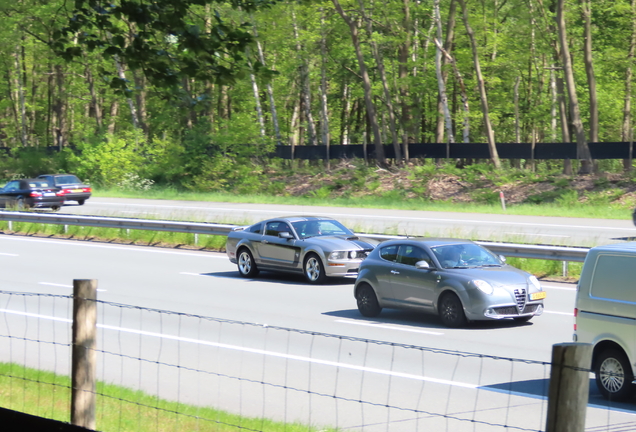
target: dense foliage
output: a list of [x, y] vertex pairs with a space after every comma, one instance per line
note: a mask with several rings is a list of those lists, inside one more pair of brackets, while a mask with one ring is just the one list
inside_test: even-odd
[[[21, 0], [0, 5], [4, 25], [0, 30], [1, 70], [0, 145], [22, 150], [10, 173], [29, 175], [52, 170], [72, 170], [96, 184], [113, 185], [135, 178], [199, 190], [215, 190], [239, 185], [240, 191], [251, 192], [247, 177], [254, 175], [255, 163], [277, 143], [293, 145], [371, 143], [373, 134], [365, 102], [361, 58], [368, 71], [382, 142], [446, 142], [449, 138], [438, 101], [443, 78], [453, 134], [459, 142], [468, 120], [470, 142], [486, 142], [473, 52], [459, 5], [465, 3], [488, 95], [490, 119], [497, 142], [555, 142], [565, 140], [571, 119], [560, 120], [562, 70], [554, 21], [558, 0], [527, 0], [395, 2], [364, 0], [290, 2], [185, 0], [125, 0], [105, 3], [95, 0]], [[629, 141], [632, 125], [631, 91], [635, 11], [634, 0], [596, 0], [590, 8], [594, 93], [585, 61], [585, 0], [564, 2], [568, 36], [583, 124], [589, 130], [592, 101], [598, 99], [598, 141]], [[64, 149], [73, 144], [82, 154], [67, 149], [49, 157], [27, 150], [33, 147], [56, 146]], [[340, 5], [357, 31], [361, 57], [357, 57], [351, 30], [335, 6]], [[436, 35], [449, 57], [437, 57]], [[441, 18], [439, 28], [434, 13], [438, 2]]]

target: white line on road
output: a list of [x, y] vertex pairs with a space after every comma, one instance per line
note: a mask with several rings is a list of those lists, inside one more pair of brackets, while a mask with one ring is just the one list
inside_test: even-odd
[[8, 240], [32, 242], [51, 244], [56, 244], [74, 246], [82, 246], [95, 248], [124, 250], [145, 252], [165, 254], [176, 254], [180, 255], [187, 254], [194, 256], [228, 260], [227, 254], [207, 253], [202, 253], [195, 251], [191, 251], [183, 249], [179, 250], [165, 250], [154, 248], [150, 246], [137, 245], [123, 246], [94, 243], [88, 241], [76, 240], [63, 240], [41, 239], [37, 239], [17, 236], [15, 237], [0, 236], [0, 241], [4, 240]]
[[381, 328], [385, 329], [402, 331], [409, 332], [426, 334], [433, 335], [444, 335], [444, 333], [438, 332], [419, 330], [386, 325], [370, 323], [366, 323], [346, 320], [335, 320], [335, 322], [364, 326], [376, 328]]
[[528, 233], [506, 232], [504, 232], [504, 234], [513, 235], [533, 236], [552, 237], [570, 238], [572, 236], [566, 235], [556, 235], [548, 234]]
[[576, 291], [576, 288], [574, 287], [565, 287], [557, 286], [543, 285], [542, 283], [542, 287], [545, 288], [561, 290], [572, 291]]
[[573, 312], [566, 312], [550, 311], [544, 310], [544, 313], [551, 314], [563, 315], [570, 316], [574, 316]]
[[0, 255], [5, 256], [11, 256], [15, 257], [19, 256], [18, 254], [8, 253], [0, 253]]
[[[61, 284], [44, 282], [39, 282], [40, 285], [52, 286], [56, 287], [60, 287], [70, 289], [74, 288], [73, 287], [72, 285]], [[102, 289], [97, 289], [97, 292], [105, 292], [108, 290]]]

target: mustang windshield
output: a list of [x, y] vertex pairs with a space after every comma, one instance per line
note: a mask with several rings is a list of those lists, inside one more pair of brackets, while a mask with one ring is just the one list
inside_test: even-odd
[[292, 222], [293, 227], [298, 234], [300, 238], [305, 238], [317, 236], [338, 235], [353, 235], [354, 233], [336, 220], [311, 220], [307, 221]]

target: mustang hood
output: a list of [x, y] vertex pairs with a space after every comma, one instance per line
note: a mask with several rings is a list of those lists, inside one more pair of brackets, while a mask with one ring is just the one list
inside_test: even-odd
[[312, 237], [305, 240], [312, 243], [321, 245], [324, 249], [336, 251], [337, 250], [357, 250], [374, 249], [377, 244], [378, 243], [371, 239], [365, 239], [363, 240], [354, 235], [335, 235], [333, 236], [322, 236]]

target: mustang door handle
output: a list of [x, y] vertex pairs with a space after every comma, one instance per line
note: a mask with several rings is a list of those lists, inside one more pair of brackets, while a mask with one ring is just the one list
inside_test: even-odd
[[400, 274], [400, 272], [399, 271], [391, 270], [391, 273], [394, 274]]
[[266, 240], [262, 240], [261, 242], [265, 244], [266, 244], [270, 243]]

